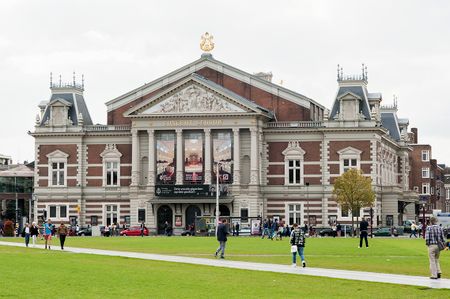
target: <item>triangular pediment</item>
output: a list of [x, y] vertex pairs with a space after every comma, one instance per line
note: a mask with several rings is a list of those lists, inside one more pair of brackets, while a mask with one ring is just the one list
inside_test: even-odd
[[338, 97], [339, 100], [343, 99], [345, 100], [352, 99], [356, 99], [361, 100], [361, 97], [360, 97], [354, 93], [350, 92], [347, 92], [343, 94]]
[[341, 156], [348, 156], [359, 155], [363, 152], [359, 150], [352, 147], [347, 147], [343, 149], [342, 149], [336, 152]]
[[48, 105], [51, 106], [65, 106], [69, 107], [73, 105], [69, 102], [61, 98], [56, 98], [52, 100], [51, 100]]
[[68, 154], [60, 150], [56, 150], [46, 155], [48, 158], [55, 159], [66, 159], [70, 156]]
[[264, 108], [230, 91], [215, 83], [195, 74], [193, 74], [180, 82], [175, 86], [153, 97], [133, 108], [127, 111], [124, 115], [130, 117], [137, 116], [141, 117], [148, 116], [190, 114], [253, 114], [264, 114], [268, 116], [271, 114]]

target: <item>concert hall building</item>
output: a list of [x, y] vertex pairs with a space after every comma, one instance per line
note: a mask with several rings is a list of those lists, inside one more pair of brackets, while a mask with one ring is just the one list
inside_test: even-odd
[[[371, 177], [377, 199], [372, 211], [374, 225], [397, 225], [404, 219], [414, 219], [418, 194], [409, 187], [411, 147], [408, 142], [408, 119], [397, 118], [397, 106], [384, 107], [380, 93], [370, 93], [367, 88], [367, 72], [354, 76], [346, 76], [338, 69], [338, 87], [333, 106], [329, 109], [312, 99], [271, 82], [271, 73], [251, 74], [217, 60], [208, 52], [199, 59], [153, 81], [107, 102], [107, 125], [93, 125], [83, 93], [85, 87], [74, 82], [69, 84], [51, 83], [51, 98], [39, 104], [40, 111], [32, 135], [35, 139], [35, 173], [36, 215], [58, 221], [77, 223], [81, 226], [119, 224], [135, 225], [143, 220], [152, 232], [160, 231], [166, 220], [173, 225], [176, 233], [193, 223], [195, 216], [213, 216], [215, 211], [216, 174], [219, 169], [220, 215], [242, 217], [241, 227], [245, 227], [246, 217], [279, 218], [290, 224], [309, 222], [312, 226], [323, 227], [335, 222], [351, 223], [351, 212], [341, 209], [332, 198], [333, 181], [349, 168], [358, 168]], [[369, 217], [371, 212], [368, 206], [358, 214]]]

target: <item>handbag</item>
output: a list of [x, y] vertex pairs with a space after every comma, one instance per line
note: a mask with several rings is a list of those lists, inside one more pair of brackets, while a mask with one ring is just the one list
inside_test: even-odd
[[299, 250], [298, 249], [297, 245], [292, 245], [291, 248], [291, 253], [295, 253]]

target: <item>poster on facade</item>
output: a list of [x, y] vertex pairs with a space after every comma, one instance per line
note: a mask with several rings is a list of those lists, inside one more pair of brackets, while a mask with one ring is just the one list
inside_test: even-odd
[[217, 164], [215, 164], [220, 162], [219, 167], [219, 183], [224, 184], [231, 184], [232, 182], [232, 135], [231, 131], [221, 131], [213, 133], [213, 172], [213, 181], [216, 181]]
[[191, 132], [185, 134], [184, 139], [184, 181], [188, 183], [201, 183], [203, 180], [203, 134], [199, 132]]
[[260, 233], [260, 228], [261, 220], [259, 219], [252, 219], [251, 222], [251, 234], [254, 235], [259, 235]]
[[157, 176], [156, 180], [157, 184], [175, 184], [175, 165], [176, 167], [175, 158], [175, 133], [161, 133], [156, 136], [156, 145], [157, 159], [156, 164], [157, 172]]

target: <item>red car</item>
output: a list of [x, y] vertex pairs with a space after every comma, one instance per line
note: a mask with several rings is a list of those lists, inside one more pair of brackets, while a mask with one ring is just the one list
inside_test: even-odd
[[[135, 226], [131, 227], [128, 227], [130, 228], [121, 231], [120, 234], [122, 236], [139, 236], [141, 235], [141, 231], [140, 226]], [[149, 231], [145, 226], [144, 228], [144, 232], [143, 230], [144, 236], [148, 236], [149, 235]]]

